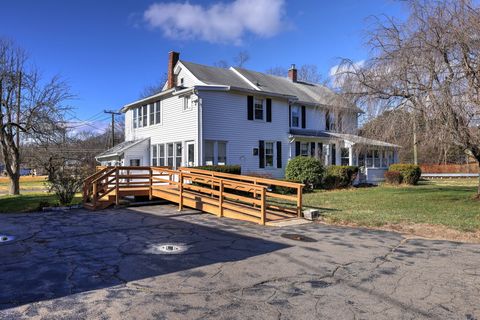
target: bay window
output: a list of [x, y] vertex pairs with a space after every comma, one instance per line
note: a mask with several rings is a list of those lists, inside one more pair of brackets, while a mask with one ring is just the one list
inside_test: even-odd
[[348, 166], [349, 164], [349, 149], [347, 148], [341, 148], [341, 165], [344, 166]]
[[307, 142], [301, 142], [300, 147], [300, 155], [303, 156], [307, 156], [311, 155], [309, 153], [309, 143]]

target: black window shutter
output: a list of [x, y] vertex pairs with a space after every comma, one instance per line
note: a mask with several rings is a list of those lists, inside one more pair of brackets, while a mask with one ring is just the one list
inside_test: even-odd
[[265, 161], [264, 156], [265, 152], [264, 147], [264, 142], [265, 141], [261, 140], [259, 142], [259, 168], [264, 168], [265, 166]]
[[253, 120], [253, 96], [248, 96], [247, 99], [248, 118], [248, 120]]
[[289, 105], [289, 127], [291, 127], [291, 105]]
[[301, 109], [301, 113], [302, 121], [301, 119], [302, 124], [302, 128], [306, 128], [306, 110], [305, 106], [302, 106]]
[[295, 143], [295, 155], [298, 156], [300, 155], [300, 143], [301, 142], [297, 141]]
[[267, 98], [266, 101], [266, 122], [272, 122], [272, 100], [269, 98]]
[[277, 168], [282, 168], [282, 145], [281, 141], [277, 141], [276, 145], [277, 159]]
[[313, 157], [315, 157], [315, 142], [311, 142], [311, 147], [310, 149], [312, 150], [310, 150], [312, 158]]

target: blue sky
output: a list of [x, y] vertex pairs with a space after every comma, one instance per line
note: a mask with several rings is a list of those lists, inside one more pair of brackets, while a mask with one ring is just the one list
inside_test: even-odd
[[46, 77], [59, 74], [68, 81], [77, 98], [71, 102], [77, 118], [101, 121], [107, 116], [96, 115], [104, 109], [117, 109], [129, 102], [136, 100], [144, 87], [157, 82], [166, 69], [168, 51], [175, 50], [181, 52], [181, 59], [210, 65], [222, 59], [232, 63], [232, 58], [240, 51], [248, 51], [250, 58], [245, 67], [254, 70], [263, 71], [271, 67], [307, 64], [315, 64], [325, 77], [341, 56], [358, 61], [366, 58], [369, 51], [362, 45], [365, 39], [363, 31], [368, 27], [368, 18], [373, 15], [385, 14], [402, 18], [406, 15], [405, 8], [400, 2], [391, 0], [282, 1], [276, 0], [152, 1], [143, 0], [103, 1], [16, 0], [2, 2], [2, 18], [0, 22], [0, 36], [11, 38], [28, 51], [32, 60]]

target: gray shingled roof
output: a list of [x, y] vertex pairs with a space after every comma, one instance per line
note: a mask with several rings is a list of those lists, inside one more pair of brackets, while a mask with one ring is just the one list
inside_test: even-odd
[[233, 71], [225, 68], [213, 67], [180, 60], [180, 61], [190, 72], [194, 74], [197, 79], [209, 85], [223, 85], [230, 86], [247, 89], [253, 89], [249, 84], [240, 77]]
[[241, 68], [230, 68], [230, 69], [207, 66], [181, 60], [181, 62], [196, 78], [208, 85], [222, 85], [244, 89], [255, 90], [250, 84], [237, 74], [237, 72], [261, 90], [268, 93], [272, 93], [297, 97], [298, 100], [307, 104], [334, 106], [354, 109], [358, 112], [362, 112], [358, 107], [351, 105], [337, 94], [323, 85], [304, 82], [300, 81], [294, 82], [285, 77], [281, 77]]
[[294, 82], [287, 78], [239, 68], [235, 68], [237, 71], [263, 91], [278, 93], [296, 96], [300, 102], [305, 102], [315, 104], [328, 105], [332, 105], [339, 101], [339, 96], [324, 86], [300, 81]]
[[377, 146], [382, 147], [399, 147], [398, 145], [392, 144], [378, 140], [370, 139], [355, 135], [351, 134], [337, 133], [325, 131], [317, 130], [294, 129], [290, 129], [290, 134], [294, 136], [314, 137], [329, 138], [338, 138], [352, 142], [356, 144], [369, 145]]
[[124, 151], [137, 144], [144, 141], [150, 139], [148, 138], [144, 139], [138, 140], [125, 141], [121, 143], [114, 146], [114, 147], [107, 150], [97, 155], [96, 158], [100, 158], [104, 157], [115, 156], [121, 155]]

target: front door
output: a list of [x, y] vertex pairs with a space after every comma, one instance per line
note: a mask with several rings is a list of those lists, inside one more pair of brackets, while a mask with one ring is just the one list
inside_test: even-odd
[[192, 167], [195, 166], [195, 146], [194, 142], [188, 142], [187, 145], [187, 165], [188, 167]]

